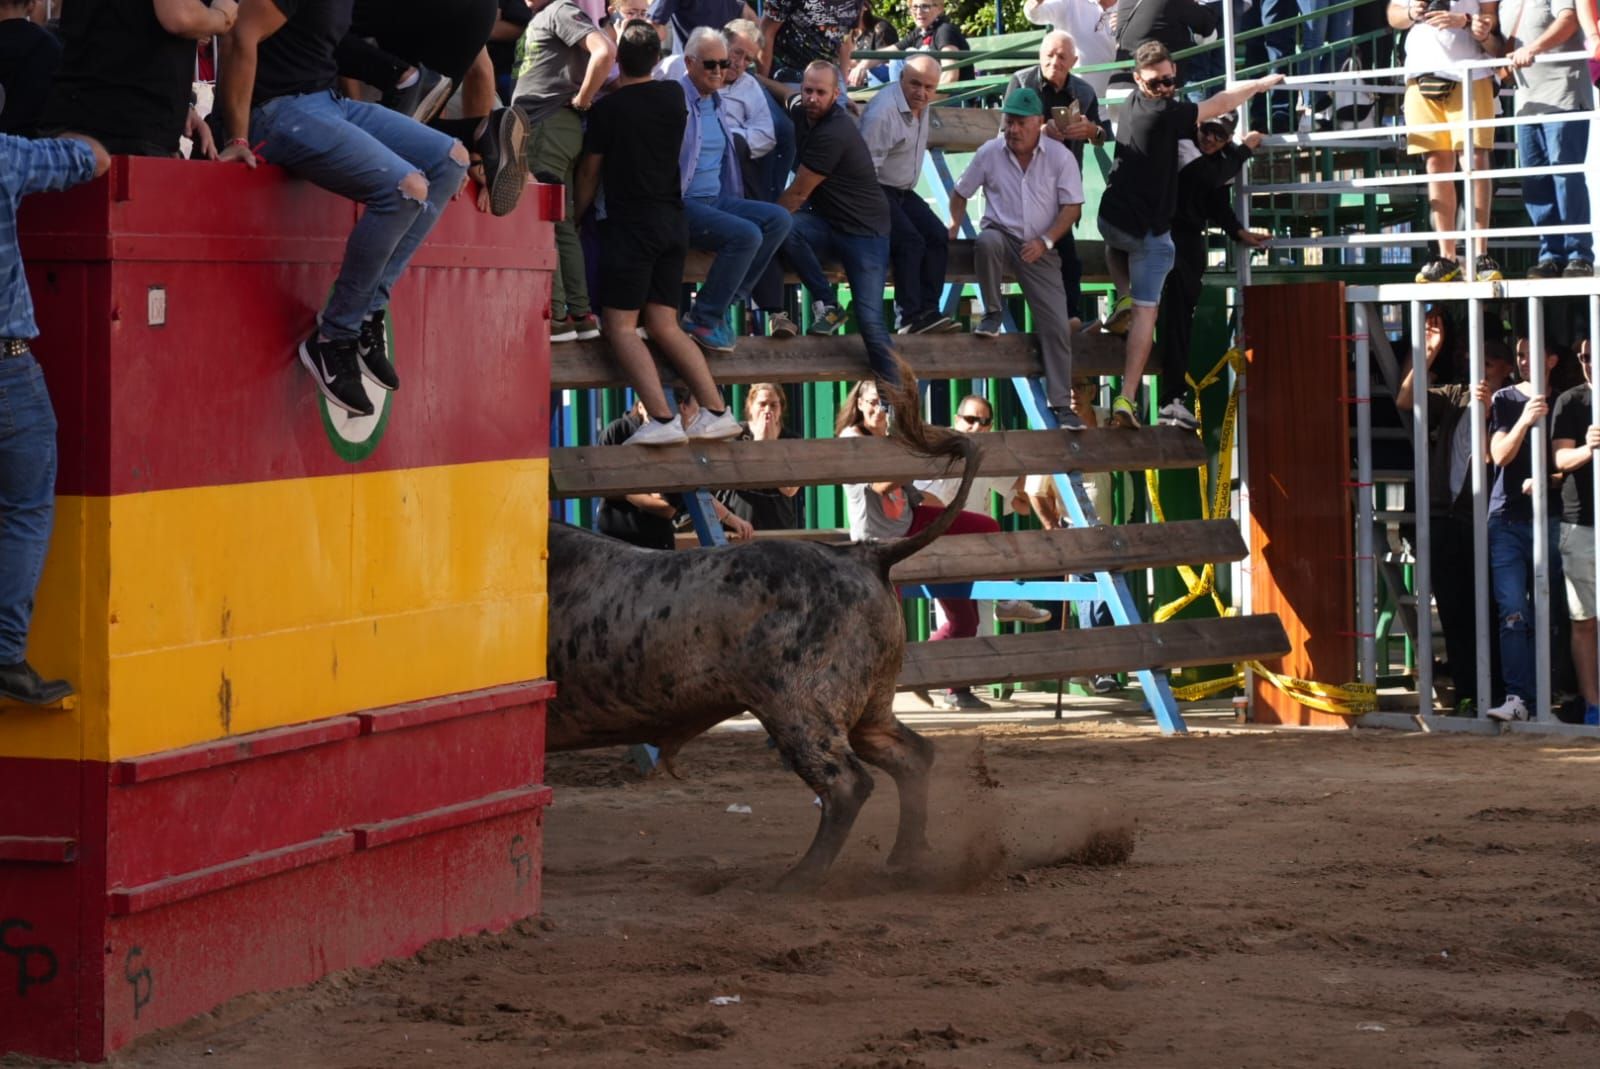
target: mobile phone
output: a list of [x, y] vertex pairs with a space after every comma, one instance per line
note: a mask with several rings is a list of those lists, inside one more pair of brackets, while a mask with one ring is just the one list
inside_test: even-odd
[[1077, 100], [1066, 105], [1052, 108], [1052, 119], [1059, 127], [1064, 127], [1077, 121], [1081, 114], [1081, 109]]

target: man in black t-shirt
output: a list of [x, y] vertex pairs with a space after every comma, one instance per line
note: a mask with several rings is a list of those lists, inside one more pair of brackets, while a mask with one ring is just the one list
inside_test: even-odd
[[[689, 237], [683, 206], [678, 156], [688, 119], [684, 91], [676, 82], [652, 80], [661, 45], [652, 24], [635, 19], [624, 26], [616, 48], [621, 76], [614, 91], [596, 103], [590, 114], [577, 173], [576, 209], [580, 218], [595, 201], [597, 186], [605, 188], [600, 203], [600, 298], [602, 330], [624, 374], [640, 398], [650, 418], [629, 440], [638, 445], [668, 445], [696, 439], [737, 437], [743, 429], [729, 413], [698, 345], [679, 327], [677, 310]], [[700, 409], [687, 425], [668, 405], [653, 358], [637, 332], [642, 308], [645, 329], [698, 401]]]
[[48, 133], [77, 132], [96, 137], [112, 155], [177, 156], [183, 135], [195, 139], [195, 155], [217, 158], [212, 136], [190, 107], [198, 39], [226, 34], [234, 25], [237, 8], [234, 0], [182, 0], [158, 9], [153, 0], [75, 0], [64, 9], [60, 30], [64, 49], [49, 100], [39, 120], [39, 128]]
[[366, 206], [348, 239], [343, 264], [314, 330], [298, 347], [300, 359], [329, 403], [355, 415], [371, 415], [375, 410], [365, 382], [384, 390], [397, 390], [400, 380], [387, 356], [385, 317], [393, 285], [463, 183], [469, 159], [462, 142], [384, 107], [340, 97], [334, 91], [337, 68], [334, 52], [352, 22], [352, 0], [243, 0], [234, 32], [226, 38], [215, 103], [227, 141], [221, 157], [254, 168], [257, 157]]
[[[1197, 105], [1178, 98], [1176, 68], [1165, 45], [1153, 40], [1139, 45], [1134, 56], [1136, 90], [1128, 99], [1118, 127], [1116, 158], [1101, 201], [1098, 225], [1104, 242], [1109, 271], [1120, 295], [1104, 329], [1127, 336], [1123, 386], [1111, 409], [1115, 424], [1131, 429], [1140, 426], [1134, 402], [1152, 346], [1156, 315], [1164, 282], [1176, 256], [1170, 230], [1176, 205], [1179, 140], [1193, 139], [1198, 124], [1239, 108], [1246, 100], [1285, 80], [1280, 73], [1256, 79], [1215, 95]], [[1197, 426], [1193, 415], [1177, 400], [1159, 414], [1164, 424]]]
[[890, 213], [866, 144], [851, 118], [835, 105], [842, 88], [840, 71], [831, 63], [816, 60], [805, 69], [801, 92], [787, 106], [796, 128], [797, 158], [795, 177], [778, 202], [794, 214], [794, 225], [781, 251], [811, 295], [814, 310], [810, 334], [831, 335], [843, 321], [834, 289], [821, 267], [820, 258], [839, 259], [853, 295], [852, 307], [873, 369], [881, 382], [899, 383], [885, 320], [883, 301], [889, 261]]
[[31, 136], [50, 92], [55, 73], [60, 63], [62, 46], [52, 34], [29, 18], [37, 0], [0, 0], [0, 134]]
[[[1565, 473], [1561, 496], [1562, 509], [1559, 544], [1571, 629], [1571, 653], [1579, 686], [1587, 705], [1585, 723], [1600, 723], [1600, 668], [1596, 656], [1596, 597], [1595, 506], [1592, 459], [1595, 450], [1600, 449], [1600, 426], [1592, 419], [1591, 386], [1586, 382], [1563, 392], [1556, 401], [1552, 417], [1551, 446], [1555, 470]], [[1589, 373], [1589, 362], [1581, 363], [1586, 377]]]

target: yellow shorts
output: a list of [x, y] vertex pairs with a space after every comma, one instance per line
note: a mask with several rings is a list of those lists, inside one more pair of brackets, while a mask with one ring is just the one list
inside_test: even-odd
[[[1404, 118], [1407, 126], [1464, 121], [1462, 92], [1459, 82], [1445, 99], [1430, 99], [1424, 96], [1414, 81], [1408, 83], [1404, 99]], [[1412, 132], [1406, 135], [1407, 153], [1414, 155], [1440, 151], [1460, 151], [1464, 146], [1463, 129]], [[1497, 117], [1494, 81], [1491, 77], [1473, 80], [1472, 118], [1476, 120]], [[1473, 143], [1476, 148], [1487, 150], [1493, 147], [1494, 128], [1480, 127], [1473, 130]]]

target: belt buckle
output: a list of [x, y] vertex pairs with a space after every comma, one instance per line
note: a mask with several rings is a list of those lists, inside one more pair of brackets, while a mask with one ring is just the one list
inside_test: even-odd
[[0, 345], [0, 356], [11, 358], [26, 355], [29, 351], [29, 344], [25, 339], [7, 338]]

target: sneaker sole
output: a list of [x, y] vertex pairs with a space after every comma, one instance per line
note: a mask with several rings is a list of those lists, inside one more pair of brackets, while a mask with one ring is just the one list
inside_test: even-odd
[[1129, 430], [1137, 430], [1142, 427], [1136, 416], [1120, 410], [1112, 413], [1112, 422], [1119, 428]]
[[997, 338], [1001, 332], [997, 330], [992, 331], [976, 328], [971, 332], [975, 337], [984, 338]]
[[1125, 335], [1130, 328], [1133, 311], [1130, 307], [1115, 312], [1103, 322], [1102, 328], [1104, 332], [1116, 335]]
[[706, 441], [727, 440], [739, 437], [743, 433], [742, 428], [735, 428], [731, 430], [723, 433], [709, 434], [688, 434], [687, 439], [693, 441]]
[[774, 339], [785, 340], [798, 336], [798, 329], [784, 329], [780, 330], [774, 330], [769, 336]]
[[1451, 282], [1460, 280], [1462, 276], [1459, 269], [1454, 272], [1442, 278], [1436, 279], [1431, 279], [1425, 276], [1423, 272], [1418, 272], [1414, 279], [1417, 284], [1432, 284], [1436, 282]]
[[814, 325], [805, 332], [811, 336], [831, 336], [837, 333], [838, 325], [822, 328]]
[[528, 174], [525, 147], [528, 130], [527, 123], [516, 107], [509, 107], [502, 117], [497, 135], [500, 154], [499, 169], [490, 181], [490, 201], [491, 213], [496, 216], [505, 216], [515, 209], [527, 184]]
[[947, 327], [956, 325], [948, 317], [944, 317], [939, 320], [919, 330], [911, 332], [918, 335], [927, 334], [938, 334], [947, 332]]
[[333, 394], [329, 389], [315, 363], [305, 342], [301, 342], [298, 348], [299, 359], [313, 379], [320, 393], [331, 404], [354, 416], [370, 416], [375, 411], [370, 407], [364, 410], [353, 407]]
[[426, 125], [436, 119], [455, 92], [455, 85], [450, 79], [441, 77], [435, 85], [418, 103], [411, 116], [417, 122]]
[[719, 346], [693, 332], [687, 332], [692, 340], [706, 353], [730, 353], [734, 351], [733, 345], [723, 346]]
[[586, 328], [575, 331], [574, 336], [574, 340], [592, 340], [601, 337], [601, 330], [598, 326], [591, 328]]

